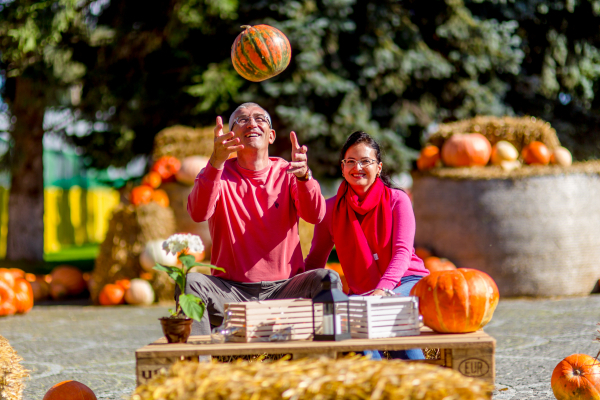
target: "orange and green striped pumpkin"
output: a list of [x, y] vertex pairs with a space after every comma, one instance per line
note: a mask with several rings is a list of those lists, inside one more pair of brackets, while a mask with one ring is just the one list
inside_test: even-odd
[[482, 328], [492, 319], [493, 313], [499, 301], [499, 293], [496, 283], [489, 275], [476, 269], [460, 268], [461, 269], [433, 272], [420, 280], [412, 289], [410, 295], [419, 297], [419, 311], [423, 318], [423, 323], [435, 331], [442, 333], [460, 333], [473, 332]]
[[282, 72], [289, 64], [291, 57], [291, 46], [286, 36], [279, 30], [268, 25], [260, 25], [252, 26], [244, 25], [245, 30], [239, 34], [232, 45], [231, 54], [232, 62], [235, 69], [241, 76], [248, 80], [255, 82], [259, 82], [270, 78]]

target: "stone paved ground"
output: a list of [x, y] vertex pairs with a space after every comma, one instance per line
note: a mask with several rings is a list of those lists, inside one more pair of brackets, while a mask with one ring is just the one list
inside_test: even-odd
[[[99, 399], [126, 399], [135, 388], [135, 370], [134, 351], [162, 335], [157, 318], [167, 314], [167, 306], [136, 307], [124, 306], [111, 308], [79, 305], [39, 305], [26, 315], [0, 319], [0, 334], [6, 338], [24, 359], [23, 365], [31, 371], [31, 379], [26, 382], [24, 400], [41, 400], [46, 391], [54, 384], [64, 380], [73, 379], [86, 384], [94, 391]], [[497, 389], [494, 394], [494, 400], [554, 399], [550, 386], [550, 376], [556, 364], [565, 357], [574, 353], [596, 354], [600, 348], [600, 343], [592, 341], [596, 336], [596, 323], [600, 321], [600, 294], [587, 297], [537, 300], [501, 300], [492, 321], [484, 330], [497, 339], [496, 378]]]

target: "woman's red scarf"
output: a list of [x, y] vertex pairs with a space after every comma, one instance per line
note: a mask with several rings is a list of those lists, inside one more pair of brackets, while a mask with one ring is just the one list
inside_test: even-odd
[[[358, 201], [358, 196], [346, 181], [342, 182], [338, 190], [332, 217], [334, 242], [339, 260], [352, 293], [360, 294], [373, 290], [379, 282], [391, 261], [392, 253], [392, 246], [391, 242], [392, 230], [391, 189], [385, 186], [378, 177], [362, 202]], [[364, 220], [360, 224], [355, 213], [364, 215]]]

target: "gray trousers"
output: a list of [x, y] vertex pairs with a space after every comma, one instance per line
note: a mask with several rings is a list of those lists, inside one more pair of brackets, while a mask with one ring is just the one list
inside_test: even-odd
[[[221, 326], [224, 316], [224, 303], [275, 299], [312, 298], [322, 290], [321, 281], [326, 275], [330, 275], [332, 286], [342, 290], [342, 286], [339, 276], [335, 271], [324, 269], [316, 269], [299, 274], [289, 279], [275, 281], [249, 282], [237, 282], [199, 273], [188, 273], [185, 294], [193, 294], [201, 298], [206, 306], [206, 310], [200, 322], [193, 321], [191, 335], [210, 335], [212, 326]], [[179, 288], [176, 284], [175, 299], [179, 298], [180, 292]]]

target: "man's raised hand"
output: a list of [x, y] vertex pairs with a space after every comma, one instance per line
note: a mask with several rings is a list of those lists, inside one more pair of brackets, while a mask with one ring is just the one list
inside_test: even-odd
[[232, 153], [242, 150], [244, 146], [239, 144], [241, 139], [237, 138], [234, 138], [233, 130], [226, 134], [223, 133], [223, 124], [222, 119], [219, 115], [216, 119], [216, 125], [214, 129], [214, 148], [209, 161], [212, 166], [217, 169], [222, 169], [226, 160], [227, 160]]
[[295, 132], [292, 131], [290, 134], [290, 138], [292, 145], [292, 162], [289, 163], [290, 167], [287, 171], [287, 173], [293, 173], [297, 178], [302, 178], [306, 175], [308, 171], [307, 158], [307, 146], [300, 146]]

